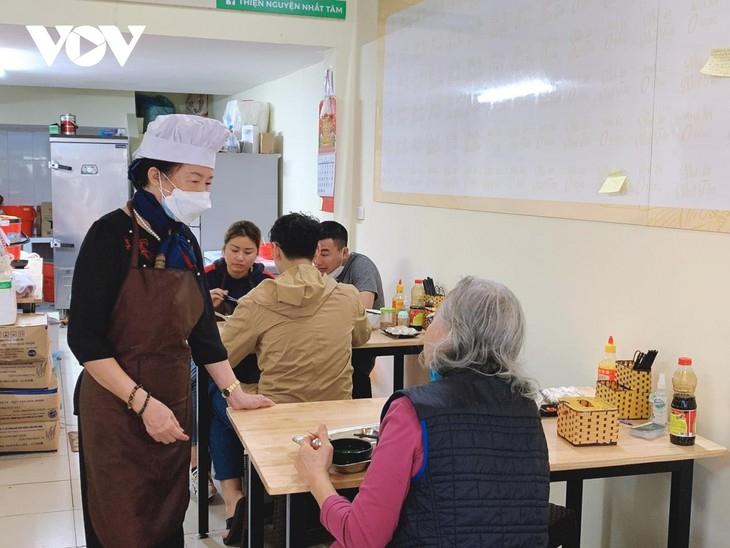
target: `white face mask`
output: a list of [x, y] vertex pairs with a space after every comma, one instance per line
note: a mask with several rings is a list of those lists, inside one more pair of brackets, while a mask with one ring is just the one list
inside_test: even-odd
[[162, 197], [162, 206], [168, 216], [178, 221], [188, 225], [197, 218], [205, 211], [211, 208], [210, 193], [206, 191], [202, 192], [184, 191], [178, 188], [164, 173], [160, 172], [173, 186], [174, 190], [166, 197], [160, 181], [159, 186]]
[[341, 274], [344, 269], [344, 265], [341, 265], [327, 275], [335, 280], [340, 274]]

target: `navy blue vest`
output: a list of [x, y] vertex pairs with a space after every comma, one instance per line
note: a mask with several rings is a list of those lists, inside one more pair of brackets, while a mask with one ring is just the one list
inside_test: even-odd
[[548, 448], [535, 402], [513, 393], [504, 381], [470, 372], [451, 373], [441, 380], [394, 393], [383, 408], [383, 417], [393, 399], [405, 396], [413, 403], [421, 424], [424, 448], [424, 465], [412, 481], [390, 546], [421, 548], [428, 547], [539, 547], [547, 545], [549, 482]]

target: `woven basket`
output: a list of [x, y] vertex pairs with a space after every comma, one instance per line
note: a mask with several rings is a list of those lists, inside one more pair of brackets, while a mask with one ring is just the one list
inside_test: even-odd
[[645, 419], [650, 417], [650, 411], [649, 392], [638, 392], [621, 388], [615, 388], [607, 383], [599, 381], [596, 386], [596, 396], [617, 407], [618, 411], [618, 418], [623, 419]]
[[433, 319], [428, 316], [436, 311], [443, 301], [445, 297], [444, 295], [427, 295], [425, 299], [424, 320], [423, 326], [423, 330], [426, 330], [430, 324]]
[[607, 445], [615, 445], [618, 440], [618, 412], [616, 407], [597, 397], [572, 397], [561, 399], [558, 404], [557, 434], [576, 446]]
[[647, 398], [652, 388], [652, 376], [651, 371], [637, 371], [633, 370], [633, 360], [616, 360], [617, 372], [617, 377], [618, 385], [626, 389], [644, 394]]

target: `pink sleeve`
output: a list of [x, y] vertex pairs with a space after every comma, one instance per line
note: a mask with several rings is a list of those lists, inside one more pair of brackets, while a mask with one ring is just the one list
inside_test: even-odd
[[352, 547], [383, 547], [390, 541], [397, 526], [402, 505], [408, 493], [411, 478], [417, 474], [423, 464], [423, 448], [421, 428], [415, 409], [408, 398], [402, 397], [393, 401], [380, 426], [380, 439], [358, 494], [351, 504], [345, 497], [333, 495], [327, 498], [322, 506], [320, 518], [323, 525], [336, 538], [331, 548]]

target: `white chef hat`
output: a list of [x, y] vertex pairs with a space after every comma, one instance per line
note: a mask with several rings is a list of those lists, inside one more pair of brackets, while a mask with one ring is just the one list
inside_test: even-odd
[[177, 114], [170, 115], [159, 115], [148, 126], [140, 145], [133, 154], [133, 159], [144, 158], [204, 166], [211, 168], [215, 167], [216, 154], [222, 147], [228, 136], [228, 130], [220, 121], [195, 115]]

